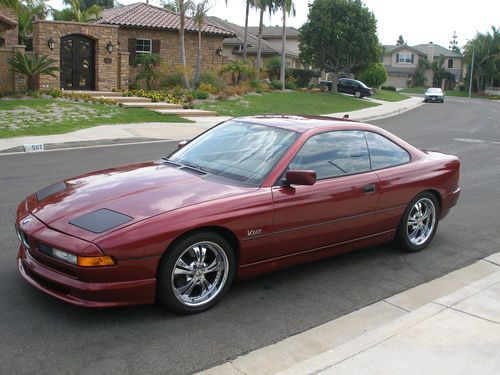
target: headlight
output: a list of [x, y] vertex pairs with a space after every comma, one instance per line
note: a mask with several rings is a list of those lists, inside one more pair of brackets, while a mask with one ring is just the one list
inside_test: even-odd
[[77, 256], [55, 248], [52, 248], [52, 254], [54, 257], [72, 264], [77, 265], [78, 263]]

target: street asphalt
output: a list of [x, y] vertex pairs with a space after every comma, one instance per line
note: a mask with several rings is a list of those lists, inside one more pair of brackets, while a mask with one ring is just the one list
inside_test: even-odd
[[226, 297], [213, 310], [194, 316], [175, 315], [158, 305], [102, 310], [89, 310], [71, 306], [39, 292], [22, 280], [16, 268], [17, 240], [13, 228], [16, 206], [26, 195], [59, 179], [93, 170], [131, 162], [158, 158], [174, 149], [176, 144], [171, 142], [0, 156], [0, 286], [0, 373], [31, 374], [77, 373], [82, 374], [150, 374], [185, 374], [208, 368], [247, 352], [273, 343], [470, 264], [478, 259], [499, 251], [500, 245], [498, 214], [500, 207], [500, 106], [498, 102], [447, 97], [444, 104], [427, 104], [398, 116], [374, 122], [419, 147], [451, 153], [459, 156], [462, 162], [462, 195], [458, 205], [440, 225], [433, 242], [425, 251], [413, 254], [403, 253], [389, 245], [366, 249], [234, 284]]

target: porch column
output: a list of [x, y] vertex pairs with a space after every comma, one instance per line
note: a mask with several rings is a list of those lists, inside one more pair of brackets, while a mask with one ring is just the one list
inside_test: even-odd
[[[25, 75], [15, 72], [14, 73], [14, 90], [17, 91], [26, 90], [27, 86], [27, 78]], [[18, 52], [23, 53], [24, 55], [26, 46], [22, 45], [15, 45], [11, 47], [14, 54]]]
[[129, 52], [124, 52], [120, 51], [118, 54], [119, 59], [118, 64], [117, 86], [119, 90], [126, 90], [128, 89], [129, 67]]

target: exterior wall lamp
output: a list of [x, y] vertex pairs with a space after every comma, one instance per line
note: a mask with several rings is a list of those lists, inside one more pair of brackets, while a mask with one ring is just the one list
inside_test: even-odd
[[215, 51], [217, 56], [222, 57], [223, 53], [222, 47], [221, 49], [220, 47], [215, 50], [217, 51]]
[[111, 41], [109, 41], [106, 46], [106, 50], [111, 54], [113, 50], [113, 45]]
[[47, 45], [52, 52], [55, 46], [55, 42], [53, 38], [51, 37], [50, 37], [47, 42]]

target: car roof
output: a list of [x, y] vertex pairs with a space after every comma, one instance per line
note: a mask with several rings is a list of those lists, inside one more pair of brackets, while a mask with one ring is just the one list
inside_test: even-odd
[[352, 128], [356, 128], [358, 130], [373, 130], [378, 129], [374, 126], [356, 122], [346, 119], [323, 116], [297, 115], [260, 115], [256, 116], [251, 116], [235, 118], [233, 120], [281, 128], [303, 133], [311, 130], [327, 128], [331, 130], [343, 130]]

